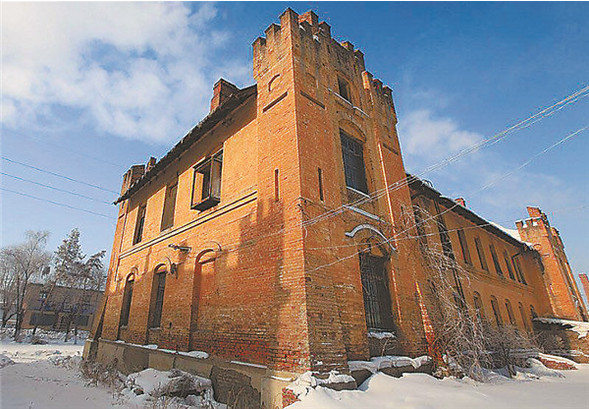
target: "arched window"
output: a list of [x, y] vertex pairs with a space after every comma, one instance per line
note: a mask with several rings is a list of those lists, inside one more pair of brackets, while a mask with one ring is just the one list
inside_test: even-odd
[[514, 326], [516, 325], [515, 319], [510, 301], [507, 299], [506, 298], [505, 303], [506, 308], [508, 315], [509, 323]]
[[479, 293], [475, 291], [473, 295], [474, 306], [476, 311], [477, 316], [480, 322], [484, 319], [484, 314], [482, 301], [481, 297]]
[[155, 270], [154, 274], [152, 290], [152, 302], [151, 311], [150, 328], [159, 328], [161, 324], [161, 319], [163, 307], [164, 294], [165, 290], [166, 274], [167, 272], [165, 266], [162, 265]]
[[121, 315], [119, 323], [119, 326], [123, 327], [128, 325], [129, 318], [132, 298], [133, 293], [134, 279], [134, 274], [130, 274], [127, 278], [124, 289], [122, 306]]
[[526, 330], [530, 332], [530, 328], [527, 320], [525, 314], [523, 305], [520, 301], [518, 304], [518, 307], [522, 321]]
[[491, 298], [491, 304], [495, 319], [497, 326], [502, 326], [502, 321], [501, 314], [499, 309], [499, 305], [496, 298], [493, 295]]

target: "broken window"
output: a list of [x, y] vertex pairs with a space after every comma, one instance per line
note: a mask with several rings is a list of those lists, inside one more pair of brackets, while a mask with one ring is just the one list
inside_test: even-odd
[[375, 256], [365, 253], [360, 253], [360, 265], [362, 286], [366, 320], [369, 329], [386, 330], [388, 331], [393, 330], [393, 325], [391, 303], [390, 293], [388, 281], [388, 277], [385, 266], [386, 258]]
[[467, 241], [463, 230], [458, 230], [457, 232], [463, 256], [463, 259], [466, 264], [472, 265], [472, 263], [469, 250]]
[[139, 207], [138, 211], [136, 224], [135, 229], [133, 244], [137, 244], [137, 243], [141, 242], [142, 238], [145, 220], [146, 210], [146, 205], [144, 204]]
[[219, 151], [211, 157], [199, 164], [194, 169], [193, 188], [192, 193], [191, 208], [197, 210], [202, 211], [214, 206], [220, 202], [221, 190], [221, 178], [222, 170], [223, 152]]
[[161, 226], [162, 231], [173, 226], [174, 222], [174, 217], [176, 200], [177, 192], [177, 186], [178, 182], [176, 177], [176, 180], [172, 184], [167, 186], [165, 195]]
[[341, 139], [343, 160], [345, 175], [346, 186], [362, 193], [368, 194], [368, 190], [367, 185], [363, 155], [363, 148], [362, 144], [358, 142], [340, 129], [340, 135]]
[[352, 101], [350, 93], [350, 87], [347, 81], [343, 79], [340, 77], [338, 77], [338, 94], [346, 100], [351, 103], [352, 103]]

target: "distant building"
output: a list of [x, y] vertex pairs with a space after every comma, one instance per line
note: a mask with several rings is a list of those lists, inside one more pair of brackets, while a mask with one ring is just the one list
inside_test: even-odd
[[104, 291], [86, 290], [76, 288], [30, 283], [27, 287], [24, 302], [23, 328], [31, 328], [36, 327], [47, 329], [64, 330], [68, 327], [73, 328], [77, 323], [78, 329], [87, 330], [91, 328], [97, 307]]

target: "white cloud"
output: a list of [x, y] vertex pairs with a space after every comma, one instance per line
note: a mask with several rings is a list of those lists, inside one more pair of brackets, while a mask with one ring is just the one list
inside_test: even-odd
[[3, 123], [16, 128], [28, 123], [38, 124], [54, 113], [54, 107], [73, 108], [101, 131], [125, 137], [164, 142], [177, 139], [188, 125], [196, 122], [207, 112], [213, 84], [221, 74], [230, 74], [228, 79], [240, 83], [247, 81], [250, 71], [249, 63], [227, 59], [215, 59], [215, 53], [229, 40], [229, 34], [215, 28], [216, 10], [211, 4], [204, 4], [193, 13], [184, 3], [7, 3], [3, 5], [2, 32], [2, 89]]
[[405, 153], [425, 159], [441, 159], [447, 157], [456, 152], [481, 140], [483, 136], [478, 133], [460, 129], [459, 125], [452, 118], [438, 117], [434, 117], [430, 109], [420, 109], [410, 112], [400, 119], [399, 130]]

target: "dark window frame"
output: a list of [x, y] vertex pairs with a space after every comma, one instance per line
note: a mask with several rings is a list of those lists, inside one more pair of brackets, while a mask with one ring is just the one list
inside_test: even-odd
[[472, 265], [472, 258], [471, 258], [467, 240], [466, 236], [463, 230], [461, 229], [457, 231], [458, 237], [462, 252], [464, 262], [469, 265]]
[[159, 328], [161, 327], [161, 321], [163, 310], [163, 306], [165, 291], [166, 280], [167, 270], [162, 270], [160, 271], [156, 271], [154, 275], [153, 286], [153, 293], [152, 297], [153, 299], [152, 310], [150, 322], [150, 329]]
[[516, 325], [515, 315], [514, 314], [511, 303], [507, 298], [505, 301], [505, 305], [509, 321], [510, 324], [514, 326]]
[[138, 208], [138, 212], [136, 221], [134, 234], [133, 239], [133, 245], [140, 243], [142, 241], [143, 237], [144, 228], [146, 215], [146, 204], [141, 204]]
[[[217, 205], [221, 200], [221, 191], [223, 159], [223, 150], [221, 149], [210, 157], [194, 166], [193, 181], [191, 200], [191, 209], [196, 210], [203, 211]], [[200, 198], [195, 197], [199, 191], [197, 180], [198, 174], [202, 174], [202, 182], [200, 185]]]
[[134, 282], [134, 278], [129, 277], [126, 281], [123, 296], [123, 300], [121, 313], [121, 317], [119, 323], [119, 327], [127, 327], [129, 320], [132, 301]]
[[500, 264], [495, 248], [493, 244], [492, 243], [489, 247], [496, 272], [500, 277], [504, 277], [504, 274], [501, 268]]
[[164, 204], [162, 212], [162, 217], [161, 222], [160, 231], [173, 227], [174, 223], [175, 215], [175, 210], [177, 197], [178, 187], [178, 178], [176, 178], [174, 182], [166, 186], [166, 188], [164, 200]]
[[360, 270], [365, 312], [367, 326], [369, 330], [386, 331], [394, 331], [394, 326], [392, 312], [392, 304], [389, 286], [389, 278], [387, 272], [387, 265], [385, 257], [375, 256], [364, 252], [359, 255]]
[[506, 250], [505, 249], [503, 253], [504, 261], [505, 261], [509, 277], [511, 279], [515, 281], [516, 279], [511, 265], [509, 256]]
[[348, 134], [344, 131], [340, 129], [340, 137], [342, 148], [342, 155], [344, 170], [346, 187], [362, 193], [368, 195], [368, 186], [366, 174], [366, 167], [364, 159], [363, 144]]
[[496, 298], [497, 297], [492, 296], [491, 299], [491, 304], [497, 326], [501, 327], [503, 324], [503, 322], [498, 302]]
[[481, 268], [485, 271], [489, 272], [489, 268], [488, 265], [484, 251], [484, 247], [483, 247], [479, 237], [475, 237], [475, 247], [478, 255]]
[[340, 96], [351, 104], [353, 105], [352, 95], [351, 94], [351, 87], [349, 81], [348, 81], [340, 76], [337, 77], [338, 87], [338, 95]]

